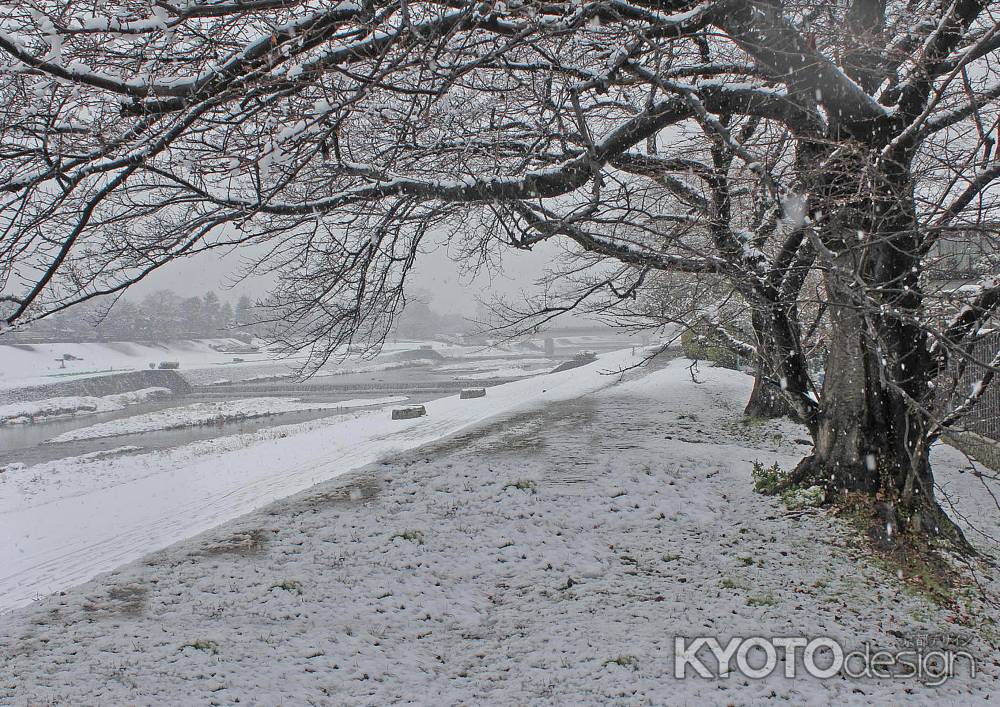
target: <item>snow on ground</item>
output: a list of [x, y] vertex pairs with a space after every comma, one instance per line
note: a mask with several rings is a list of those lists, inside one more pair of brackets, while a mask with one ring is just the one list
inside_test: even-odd
[[[405, 452], [261, 509], [10, 615], [0, 626], [6, 649], [0, 661], [0, 703], [381, 705], [401, 701], [443, 704], [794, 704], [982, 704], [997, 694], [997, 650], [962, 617], [909, 592], [903, 583], [866, 562], [846, 526], [824, 512], [790, 513], [776, 500], [752, 493], [749, 470], [753, 460], [790, 466], [803, 452], [797, 427], [788, 423], [741, 425], [739, 413], [750, 385], [746, 376], [720, 369], [701, 370], [701, 384], [692, 383], [682, 361], [657, 373], [540, 409], [520, 410], [419, 450]], [[927, 633], [962, 643], [980, 659], [975, 679], [964, 672], [936, 688], [911, 680], [785, 678], [780, 666], [769, 678], [674, 679], [673, 636], [830, 636], [850, 647], [907, 648]], [[958, 455], [946, 450], [935, 464], [958, 504], [997, 531], [996, 517]], [[997, 612], [979, 601], [971, 618], [984, 623]]]
[[[491, 387], [486, 397], [461, 401], [457, 395], [425, 403], [429, 415], [417, 419], [392, 421], [388, 409], [319, 420], [289, 431], [279, 428], [192, 444], [160, 453], [101, 460], [87, 464], [86, 477], [101, 480], [93, 488], [77, 483], [49, 485], [43, 473], [27, 498], [13, 484], [7, 492], [0, 491], [0, 561], [0, 608], [28, 603], [35, 596], [59, 590], [268, 503], [371, 462], [389, 453], [425, 444], [488, 418], [535, 404], [569, 399], [613, 383], [616, 377], [606, 374], [639, 361], [627, 351], [607, 354], [589, 366], [568, 372]], [[47, 469], [73, 468], [51, 463]], [[22, 472], [36, 476], [31, 467]], [[65, 472], [54, 476], [65, 481]]]
[[[44, 384], [123, 371], [148, 369], [150, 363], [157, 364], [166, 361], [180, 362], [182, 371], [191, 368], [217, 366], [232, 362], [234, 354], [225, 352], [226, 346], [243, 347], [241, 342], [228, 339], [170, 341], [160, 344], [146, 344], [127, 342], [93, 343], [53, 343], [22, 345], [0, 345], [0, 389]], [[253, 354], [241, 353], [235, 355], [248, 361], [266, 359], [266, 354]]]
[[371, 373], [403, 369], [433, 366], [440, 362], [436, 359], [427, 358], [383, 363], [374, 363], [363, 365], [346, 363], [334, 368], [323, 368], [314, 375], [319, 378], [324, 377], [356, 374], [363, 373]]
[[299, 398], [263, 397], [195, 403], [96, 424], [68, 431], [50, 439], [46, 443], [59, 443], [125, 435], [234, 421], [298, 411], [353, 408], [389, 404], [408, 400], [405, 395], [378, 398], [356, 399], [334, 402], [303, 401]]
[[[29, 466], [22, 463], [16, 463], [0, 468], [0, 514], [20, 510], [35, 502], [51, 502], [56, 499], [91, 492], [99, 488], [121, 483], [124, 475], [113, 471], [108, 465], [98, 466], [95, 462], [120, 457], [142, 451], [142, 447], [130, 444]], [[141, 475], [144, 469], [132, 461], [133, 476]]]
[[159, 387], [151, 387], [129, 392], [102, 396], [70, 396], [56, 397], [33, 401], [13, 403], [0, 405], [0, 425], [9, 424], [31, 423], [40, 418], [51, 418], [121, 410], [128, 406], [144, 402], [159, 397], [172, 395], [171, 389]]
[[560, 361], [546, 358], [523, 358], [513, 362], [509, 359], [490, 359], [470, 361], [439, 366], [435, 369], [436, 373], [447, 373], [455, 375], [459, 380], [473, 380], [497, 378], [511, 378], [531, 376], [550, 371], [559, 365]]
[[[163, 361], [173, 361], [180, 364], [179, 372], [190, 382], [197, 385], [219, 382], [239, 382], [292, 376], [305, 360], [303, 356], [272, 356], [263, 346], [259, 352], [244, 352], [245, 344], [235, 339], [172, 340], [157, 344], [124, 342], [0, 345], [0, 390], [53, 383], [125, 371], [144, 370]], [[318, 375], [336, 375], [384, 371], [440, 363], [435, 357], [421, 361], [390, 361], [394, 355], [431, 346], [436, 353], [452, 358], [481, 357], [508, 359], [524, 356], [524, 351], [505, 350], [494, 346], [464, 345], [422, 341], [401, 341], [386, 344], [380, 354], [369, 360], [335, 358], [322, 368]]]
[[545, 368], [516, 366], [500, 368], [481, 372], [457, 374], [456, 376], [458, 380], [486, 380], [496, 378], [509, 378], [531, 376], [539, 374], [547, 371], [554, 367], [555, 363], [552, 367]]
[[[465, 372], [471, 368], [482, 369], [497, 369], [512, 365], [510, 358], [477, 358], [473, 360], [443, 365], [439, 366], [437, 370], [443, 372]], [[540, 368], [553, 367], [558, 364], [558, 360], [547, 358], [520, 358], [515, 362], [519, 367], [536, 369]]]

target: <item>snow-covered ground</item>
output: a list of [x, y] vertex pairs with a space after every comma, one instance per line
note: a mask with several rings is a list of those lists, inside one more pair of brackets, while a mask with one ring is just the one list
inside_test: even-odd
[[[172, 340], [157, 344], [126, 342], [94, 343], [54, 343], [23, 345], [0, 344], [0, 390], [53, 383], [126, 371], [147, 370], [149, 365], [171, 360], [180, 364], [179, 372], [193, 384], [201, 385], [217, 382], [239, 382], [294, 375], [304, 361], [304, 356], [271, 355], [264, 346], [257, 352], [245, 352], [246, 345], [237, 339]], [[392, 360], [396, 355], [430, 346], [436, 354], [454, 359], [490, 357], [499, 365], [505, 360], [520, 359], [543, 348], [543, 338], [530, 343], [533, 348], [515, 345], [465, 345], [435, 341], [403, 341], [386, 343], [378, 356], [364, 360], [353, 357], [331, 359], [318, 375], [337, 375], [374, 372], [413, 367], [416, 362]], [[622, 348], [628, 340], [619, 333], [614, 332], [603, 336], [559, 337], [559, 347], [596, 346]], [[531, 369], [536, 361], [542, 367], [556, 364], [548, 359], [536, 358], [530, 363], [518, 361], [519, 368]], [[425, 365], [440, 363], [438, 357], [427, 359]], [[525, 371], [517, 375], [536, 372]]]
[[355, 413], [191, 444], [160, 453], [80, 460], [63, 460], [16, 470], [16, 479], [4, 482], [5, 473], [0, 473], [0, 559], [0, 608], [24, 604], [39, 595], [56, 591], [297, 491], [364, 465], [390, 453], [426, 444], [479, 421], [528, 406], [571, 398], [613, 383], [616, 377], [604, 374], [638, 361], [627, 351], [608, 354], [589, 366], [569, 372], [492, 387], [485, 398], [462, 400], [456, 395], [426, 403], [427, 417], [392, 421], [388, 409]]
[[12, 403], [0, 405], [0, 425], [26, 423], [30, 423], [40, 420], [102, 412], [115, 411], [156, 398], [171, 395], [171, 391], [167, 388], [151, 387], [129, 392], [102, 396], [62, 396], [33, 401]]
[[357, 399], [326, 403], [314, 401], [305, 402], [298, 398], [266, 397], [195, 403], [96, 424], [72, 430], [53, 437], [47, 442], [56, 443], [110, 437], [240, 420], [306, 410], [345, 409], [383, 405], [404, 401], [407, 396], [392, 396], [379, 398]]
[[[595, 379], [595, 366], [568, 372], [556, 406], [496, 406], [507, 413], [428, 447], [402, 453], [239, 518], [59, 595], [43, 599], [1, 620], [0, 701], [5, 704], [252, 704], [381, 705], [396, 702], [451, 704], [676, 704], [700, 705], [985, 704], [998, 693], [996, 610], [972, 594], [965, 613], [942, 608], [911, 592], [908, 584], [867, 563], [845, 524], [821, 511], [790, 513], [780, 502], [751, 492], [751, 461], [792, 465], [803, 452], [800, 429], [789, 423], [741, 424], [740, 411], [751, 382], [739, 373], [703, 368], [696, 385], [680, 361], [646, 377]], [[767, 678], [674, 679], [674, 636], [829, 636], [854, 649], [868, 641], [881, 648], [911, 647], [928, 636], [971, 651], [980, 663], [975, 679], [963, 670], [937, 688], [911, 680], [785, 678], [780, 668]], [[947, 448], [934, 451], [939, 481], [962, 513], [996, 535], [998, 510], [956, 452]], [[419, 427], [446, 418], [460, 403], [448, 399], [430, 407], [431, 417], [405, 424], [411, 436], [395, 449], [437, 436]], [[263, 467], [276, 458], [275, 449], [264, 444], [254, 456]], [[335, 441], [325, 461], [312, 460], [326, 477], [338, 451]], [[986, 591], [996, 592], [995, 569], [978, 574]], [[317, 443], [333, 430], [319, 430], [292, 438]], [[529, 380], [507, 389], [529, 398]]]
[[179, 362], [182, 371], [187, 369], [231, 365], [235, 356], [250, 362], [268, 359], [265, 353], [226, 353], [227, 347], [240, 348], [244, 346], [240, 341], [229, 339], [204, 339], [206, 340], [172, 341], [158, 345], [127, 342], [97, 343], [54, 343], [23, 345], [0, 345], [0, 389], [16, 387], [41, 385], [117, 372], [148, 369], [151, 363], [155, 365], [166, 361]]
[[553, 370], [562, 361], [546, 358], [522, 358], [512, 362], [509, 358], [490, 358], [444, 365], [436, 367], [436, 372], [442, 372], [453, 374], [459, 379], [470, 380], [497, 378], [509, 378], [529, 376]]

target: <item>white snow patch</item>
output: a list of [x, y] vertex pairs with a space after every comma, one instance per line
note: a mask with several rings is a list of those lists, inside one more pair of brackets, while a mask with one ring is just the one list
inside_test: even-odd
[[234, 421], [290, 412], [335, 409], [345, 409], [394, 403], [406, 400], [407, 396], [393, 396], [381, 398], [355, 399], [336, 402], [303, 402], [298, 398], [265, 397], [196, 403], [106, 422], [68, 431], [46, 441], [50, 444], [125, 435]]
[[153, 399], [170, 395], [170, 389], [159, 387], [151, 387], [129, 392], [104, 396], [70, 396], [56, 397], [39, 400], [0, 405], [0, 425], [30, 423], [40, 418], [51, 418], [120, 410], [130, 405], [138, 404]]

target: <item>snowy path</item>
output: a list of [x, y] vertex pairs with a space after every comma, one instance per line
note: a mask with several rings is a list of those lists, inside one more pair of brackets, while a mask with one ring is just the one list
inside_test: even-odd
[[[997, 609], [978, 603], [970, 617], [930, 604], [883, 571], [865, 562], [842, 523], [822, 513], [795, 515], [750, 490], [749, 466], [754, 458], [789, 466], [802, 452], [799, 427], [786, 423], [741, 425], [739, 413], [750, 381], [739, 373], [702, 369], [702, 385], [692, 384], [681, 361], [649, 376], [541, 409], [509, 414], [419, 450], [402, 453], [206, 532], [0, 621], [0, 704], [246, 704], [381, 705], [405, 701], [421, 704], [724, 705], [982, 704], [997, 692], [996, 645], [976, 636], [977, 626], [997, 618]], [[780, 668], [767, 679], [673, 679], [673, 636], [832, 636], [853, 650], [867, 641], [889, 649], [910, 645], [926, 632], [969, 648], [982, 661], [975, 680], [964, 672], [936, 688], [911, 680], [785, 678]], [[938, 470], [963, 512], [986, 519], [988, 507], [970, 474], [954, 474], [961, 461], [946, 449]]]
[[487, 398], [460, 401], [456, 395], [427, 403], [428, 417], [406, 421], [390, 421], [388, 409], [301, 425], [309, 431], [282, 437], [278, 427], [261, 434], [200, 443], [161, 454], [98, 461], [60, 470], [94, 476], [96, 486], [80, 488], [80, 481], [44, 488], [27, 499], [0, 493], [0, 609], [22, 605], [39, 596], [67, 588], [117, 566], [278, 499], [371, 462], [389, 453], [414, 448], [496, 415], [538, 404], [569, 399], [614, 383], [617, 377], [602, 374], [635, 362], [629, 351], [608, 354], [585, 368], [490, 388]]

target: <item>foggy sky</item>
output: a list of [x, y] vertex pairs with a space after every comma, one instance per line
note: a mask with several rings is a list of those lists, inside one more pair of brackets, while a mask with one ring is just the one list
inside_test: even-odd
[[[442, 244], [418, 258], [407, 282], [408, 295], [419, 294], [436, 312], [475, 315], [478, 298], [490, 299], [492, 293], [515, 298], [522, 291], [533, 292], [535, 282], [558, 251], [554, 245], [542, 244], [529, 253], [509, 249], [503, 253], [502, 272], [492, 274], [481, 272], [475, 278], [463, 273], [461, 265], [450, 258], [446, 246]], [[200, 295], [209, 290], [215, 290], [222, 298], [233, 302], [244, 293], [252, 299], [264, 296], [274, 283], [272, 278], [257, 276], [232, 284], [247, 253], [242, 249], [226, 255], [211, 252], [171, 262], [128, 290], [127, 299], [137, 299], [161, 289], [170, 289], [182, 296]]]

